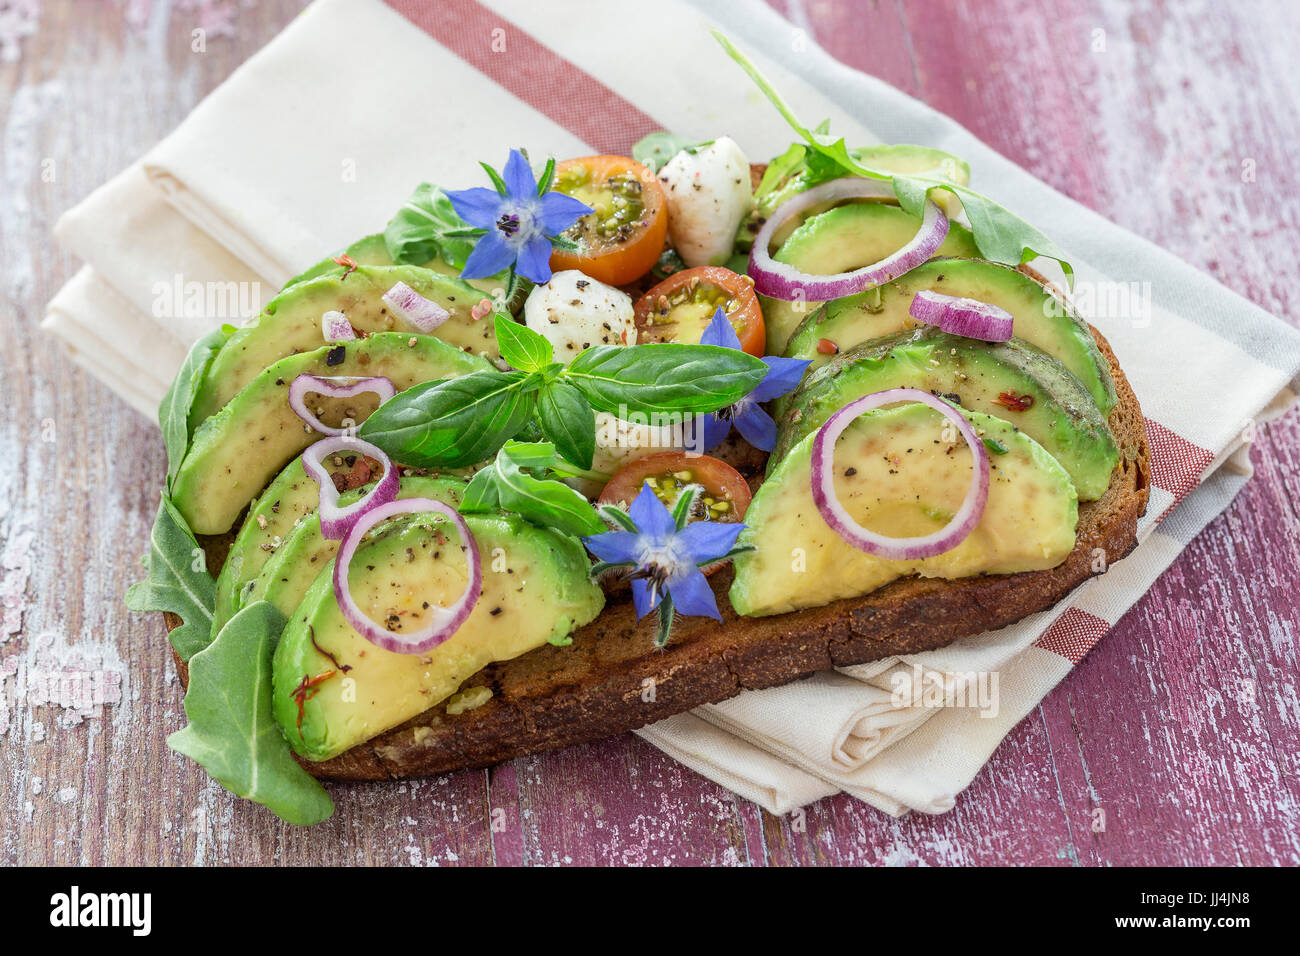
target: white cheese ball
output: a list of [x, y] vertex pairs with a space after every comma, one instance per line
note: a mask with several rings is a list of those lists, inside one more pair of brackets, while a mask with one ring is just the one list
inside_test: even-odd
[[549, 339], [554, 349], [555, 360], [566, 365], [583, 350], [598, 345], [626, 346], [636, 344], [633, 300], [620, 290], [591, 278], [577, 269], [554, 273], [548, 283], [537, 286], [529, 293], [524, 306], [525, 325]]
[[720, 137], [711, 144], [694, 152], [682, 151], [672, 158], [658, 173], [667, 197], [670, 242], [689, 267], [723, 264], [731, 255], [737, 230], [752, 206], [752, 191], [748, 159], [736, 142], [728, 137]]

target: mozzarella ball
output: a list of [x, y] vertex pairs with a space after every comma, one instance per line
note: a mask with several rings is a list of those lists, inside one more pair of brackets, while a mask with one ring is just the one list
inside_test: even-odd
[[738, 227], [753, 205], [749, 163], [741, 148], [730, 137], [720, 137], [711, 144], [691, 152], [683, 149], [661, 169], [659, 177], [664, 186], [668, 204], [670, 242], [687, 266], [721, 265], [731, 256]]
[[591, 278], [576, 269], [553, 273], [550, 282], [535, 287], [528, 295], [523, 310], [527, 327], [545, 336], [553, 345], [556, 361], [566, 365], [583, 350], [598, 345], [626, 346], [636, 343], [633, 300], [620, 290]]

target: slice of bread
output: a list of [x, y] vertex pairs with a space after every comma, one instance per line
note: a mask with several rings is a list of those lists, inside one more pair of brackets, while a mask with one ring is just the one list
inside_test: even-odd
[[[1107, 491], [1099, 500], [1080, 505], [1076, 547], [1063, 564], [1051, 570], [951, 580], [912, 578], [898, 580], [866, 596], [789, 614], [754, 619], [736, 616], [727, 599], [729, 568], [711, 578], [724, 622], [701, 618], [680, 618], [670, 647], [656, 651], [650, 620], [638, 622], [626, 592], [613, 594], [600, 618], [575, 633], [570, 647], [545, 646], [515, 659], [490, 665], [462, 687], [488, 686], [493, 694], [483, 706], [455, 715], [446, 714], [445, 703], [327, 762], [302, 764], [323, 780], [373, 780], [421, 776], [493, 764], [519, 756], [619, 734], [749, 689], [779, 686], [825, 669], [942, 647], [960, 638], [1002, 627], [1053, 605], [1093, 574], [1099, 548], [1109, 566], [1136, 545], [1136, 524], [1147, 507], [1150, 466], [1148, 443], [1139, 403], [1105, 339], [1092, 330], [1111, 367], [1120, 401], [1108, 418], [1122, 454]], [[227, 539], [205, 541], [210, 567], [220, 567]], [[180, 622], [168, 614], [168, 629]]]

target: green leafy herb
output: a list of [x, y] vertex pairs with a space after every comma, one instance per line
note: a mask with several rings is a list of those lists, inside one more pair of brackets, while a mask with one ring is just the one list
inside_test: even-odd
[[646, 135], [632, 147], [632, 158], [656, 173], [676, 154], [683, 151], [693, 153], [701, 148], [711, 145], [713, 140], [698, 142], [692, 141], [665, 131], [659, 131]]
[[926, 199], [937, 190], [949, 192], [960, 200], [972, 227], [973, 236], [982, 256], [993, 261], [1016, 266], [1040, 256], [1055, 259], [1061, 266], [1072, 288], [1074, 270], [1057, 246], [1040, 231], [990, 199], [945, 177], [929, 174], [895, 174], [864, 166], [842, 138], [834, 139], [826, 135], [824, 126], [815, 131], [802, 125], [785, 102], [749, 59], [722, 34], [714, 30], [714, 36], [731, 58], [740, 65], [793, 129], [807, 144], [806, 162], [810, 176], [806, 185], [846, 175], [890, 180], [901, 207], [917, 217], [923, 213]]
[[183, 517], [164, 493], [150, 536], [150, 554], [145, 558], [146, 578], [130, 587], [124, 598], [129, 610], [170, 612], [180, 617], [184, 623], [170, 632], [169, 639], [182, 660], [188, 660], [210, 643], [216, 583], [207, 570], [204, 555]]
[[768, 367], [759, 359], [736, 350], [714, 346], [671, 343], [649, 343], [632, 347], [598, 346], [582, 351], [566, 369], [563, 379], [579, 389], [594, 409], [615, 414], [625, 411], [647, 414], [706, 413], [736, 403], [761, 383]]
[[168, 746], [198, 763], [224, 787], [239, 796], [261, 803], [282, 819], [301, 826], [320, 822], [332, 815], [334, 807], [328, 792], [295, 761], [272, 713], [272, 651], [286, 620], [273, 605], [259, 600], [239, 611], [222, 629], [213, 643], [190, 660], [188, 690], [183, 702], [189, 725], [168, 737]]
[[439, 258], [458, 271], [462, 269], [475, 244], [474, 238], [462, 234], [470, 228], [457, 214], [441, 188], [426, 182], [418, 186], [385, 228], [384, 241], [390, 256], [395, 263], [422, 265]]
[[377, 445], [397, 461], [417, 467], [461, 467], [488, 459], [506, 439], [520, 432], [534, 411], [535, 394], [523, 390], [529, 376], [522, 372], [479, 371], [457, 379], [418, 385], [387, 401], [361, 425], [359, 436]]
[[581, 352], [568, 367], [543, 360], [548, 353], [528, 345], [530, 330], [519, 336], [502, 323], [498, 329], [514, 336], [503, 350], [534, 371], [483, 371], [443, 382], [418, 384], [387, 401], [361, 425], [359, 436], [377, 445], [396, 461], [418, 467], [459, 467], [487, 460], [509, 439], [537, 432], [558, 446], [576, 475], [590, 467], [595, 441], [595, 410], [618, 414], [672, 415], [703, 414], [736, 403], [760, 383], [769, 368], [761, 360], [738, 350], [713, 346], [658, 343], [622, 347], [598, 346]]
[[556, 381], [544, 388], [538, 395], [537, 420], [543, 434], [555, 447], [563, 458], [583, 469], [591, 469], [595, 448], [594, 413], [583, 393], [577, 387], [562, 381]]
[[554, 466], [565, 467], [552, 443], [526, 443], [507, 441], [499, 451], [492, 465], [479, 471], [470, 482], [459, 509], [462, 513], [473, 514], [502, 510], [516, 512], [531, 522], [575, 535], [597, 534], [608, 530], [596, 510], [582, 494], [565, 484], [544, 476]]
[[984, 438], [983, 443], [989, 451], [995, 454], [1003, 455], [1008, 453], [1008, 449], [998, 440], [989, 438]]
[[554, 362], [554, 347], [546, 337], [505, 315], [497, 313], [494, 318], [496, 336], [501, 358], [513, 368], [526, 372], [538, 372]]
[[165, 485], [168, 491], [188, 449], [190, 437], [189, 419], [193, 404], [208, 367], [231, 333], [225, 325], [200, 339], [193, 346], [160, 404], [158, 418], [164, 441], [168, 463]]

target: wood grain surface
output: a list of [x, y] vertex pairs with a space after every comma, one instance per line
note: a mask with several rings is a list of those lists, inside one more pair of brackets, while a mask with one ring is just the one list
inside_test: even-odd
[[[164, 459], [154, 426], [77, 368], [37, 328], [45, 303], [79, 265], [49, 238], [56, 217], [152, 145], [304, 5], [296, 0], [223, 5], [132, 0], [46, 0], [17, 60], [0, 60], [0, 392], [0, 675], [0, 863], [301, 864], [1260, 864], [1300, 862], [1300, 702], [1297, 695], [1300, 570], [1300, 417], [1293, 413], [1257, 433], [1256, 475], [1232, 507], [1199, 536], [1124, 620], [1008, 738], [950, 814], [891, 819], [846, 796], [820, 801], [798, 818], [773, 818], [630, 736], [415, 783], [336, 786], [336, 818], [307, 831], [280, 823], [256, 805], [232, 799], [163, 742], [184, 720], [160, 616], [130, 616], [119, 597], [138, 576]], [[1171, 250], [1273, 313], [1297, 322], [1294, 249], [1300, 211], [1288, 192], [1300, 143], [1300, 74], [1291, 63], [1300, 40], [1300, 13], [1289, 2], [1225, 4], [1102, 0], [881, 2], [773, 0], [775, 6], [835, 55], [954, 116], [992, 145], [1065, 193]], [[210, 32], [205, 54], [191, 53], [189, 37], [202, 16]], [[13, 695], [18, 660], [27, 667], [27, 699]]]

